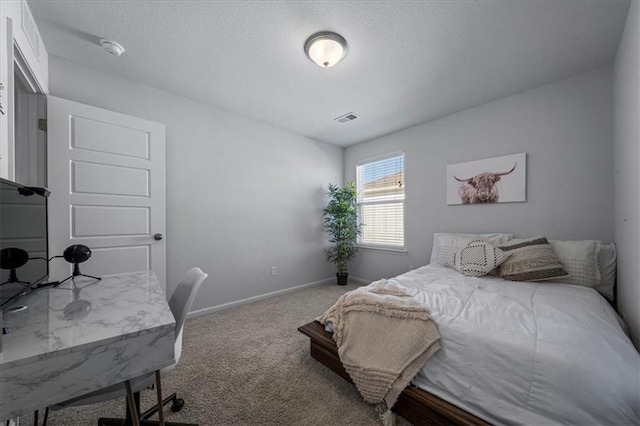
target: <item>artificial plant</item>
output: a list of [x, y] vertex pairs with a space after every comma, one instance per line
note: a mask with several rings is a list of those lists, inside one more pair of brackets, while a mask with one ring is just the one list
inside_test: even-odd
[[328, 190], [329, 202], [323, 211], [324, 225], [326, 230], [330, 237], [330, 242], [333, 245], [329, 248], [327, 259], [331, 262], [335, 264], [338, 274], [343, 275], [348, 273], [348, 261], [355, 257], [358, 251], [357, 244], [357, 239], [361, 232], [361, 228], [358, 222], [357, 191], [355, 182], [352, 182], [342, 187], [329, 183]]

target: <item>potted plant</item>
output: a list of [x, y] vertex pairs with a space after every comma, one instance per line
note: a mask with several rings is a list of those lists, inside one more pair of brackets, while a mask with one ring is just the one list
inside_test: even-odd
[[352, 182], [343, 187], [340, 187], [329, 183], [328, 189], [329, 201], [327, 206], [323, 211], [324, 225], [328, 234], [330, 235], [330, 241], [333, 245], [329, 248], [327, 259], [336, 265], [337, 271], [336, 276], [338, 285], [346, 285], [348, 278], [348, 261], [355, 257], [358, 251], [356, 244], [357, 238], [361, 233], [361, 229], [358, 223], [357, 210], [357, 190], [355, 182]]

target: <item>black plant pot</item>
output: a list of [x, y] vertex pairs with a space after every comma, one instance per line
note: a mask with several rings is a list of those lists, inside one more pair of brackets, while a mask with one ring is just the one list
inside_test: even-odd
[[337, 284], [340, 285], [347, 285], [348, 283], [348, 273], [336, 273], [337, 280]]

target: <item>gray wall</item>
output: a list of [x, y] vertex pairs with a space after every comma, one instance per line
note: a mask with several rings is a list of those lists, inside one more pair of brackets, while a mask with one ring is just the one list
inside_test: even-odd
[[640, 19], [640, 2], [631, 2], [625, 27], [614, 63], [614, 147], [613, 151], [614, 155], [614, 228], [615, 240], [618, 246], [618, 308], [630, 327], [635, 345], [640, 348], [640, 213], [640, 175], [639, 171], [640, 157], [640, 39], [639, 35]]
[[[608, 67], [569, 78], [492, 102], [370, 141], [347, 148], [345, 152], [345, 181], [354, 180], [356, 163], [360, 160], [391, 152], [403, 150], [406, 155], [406, 255], [364, 249], [350, 268], [351, 275], [368, 280], [393, 276], [429, 262], [433, 232], [507, 232], [522, 236], [542, 234], [555, 239], [595, 239], [611, 241], [613, 237], [612, 220], [612, 70]], [[512, 154], [527, 152], [527, 202], [490, 205], [446, 206], [445, 171], [448, 164]]]
[[[167, 159], [167, 293], [171, 294], [181, 274], [191, 266], [199, 266], [209, 274], [194, 304], [194, 310], [210, 307], [299, 285], [329, 278], [334, 274], [333, 268], [325, 260], [321, 214], [326, 183], [342, 181], [342, 149], [297, 135], [137, 83], [122, 79], [55, 57], [50, 57], [50, 91], [52, 95], [166, 124]], [[278, 276], [271, 277], [270, 266], [278, 266]]]

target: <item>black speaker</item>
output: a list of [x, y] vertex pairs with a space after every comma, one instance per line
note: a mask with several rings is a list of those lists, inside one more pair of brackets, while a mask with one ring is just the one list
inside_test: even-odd
[[61, 281], [60, 281], [59, 285], [66, 281], [74, 278], [78, 276], [82, 276], [98, 280], [101, 280], [101, 278], [81, 273], [80, 270], [79, 264], [85, 262], [91, 257], [92, 253], [90, 248], [84, 245], [76, 244], [77, 245], [72, 245], [66, 248], [63, 253], [63, 256], [66, 261], [73, 264], [73, 271], [72, 275]]
[[86, 261], [90, 258], [92, 253], [90, 248], [84, 245], [77, 244], [79, 245], [72, 245], [66, 248], [63, 254], [65, 260], [70, 263], [77, 264], [82, 263]]
[[10, 270], [10, 275], [8, 281], [0, 284], [1, 285], [12, 283], [17, 283], [23, 285], [28, 285], [31, 283], [20, 281], [17, 277], [16, 269], [17, 269], [25, 265], [29, 260], [29, 256], [28, 252], [20, 248], [15, 247], [11, 247], [0, 250], [0, 269]]
[[29, 259], [29, 254], [25, 250], [15, 247], [11, 247], [0, 250], [0, 268], [5, 269], [16, 269], [21, 267], [27, 263]]

